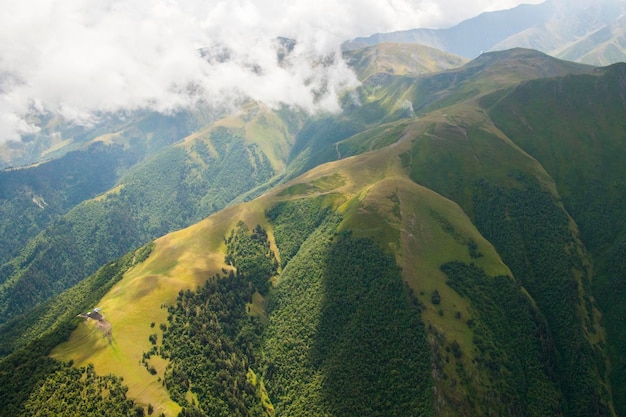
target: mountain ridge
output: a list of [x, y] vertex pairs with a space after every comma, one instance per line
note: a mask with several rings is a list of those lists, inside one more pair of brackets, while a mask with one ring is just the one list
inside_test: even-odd
[[343, 47], [348, 50], [384, 42], [415, 43], [426, 45], [468, 58], [474, 58], [487, 51], [505, 50], [517, 47], [536, 49], [559, 58], [595, 65], [606, 65], [625, 60], [624, 37], [621, 24], [626, 7], [622, 0], [609, 0], [598, 2], [581, 1], [574, 4], [553, 0], [534, 5], [523, 4], [509, 10], [486, 12], [446, 29], [415, 29], [397, 32], [383, 33], [355, 39], [344, 43]]
[[[588, 231], [595, 224], [620, 225], [623, 187], [615, 186], [606, 195], [608, 209], [594, 217], [575, 190], [600, 190], [623, 178], [624, 116], [624, 64], [599, 69], [568, 63], [526, 49], [485, 54], [462, 67], [431, 75], [391, 74], [347, 97], [344, 113], [304, 122], [294, 135], [292, 151], [284, 165], [288, 174], [257, 198], [224, 208], [194, 225], [158, 238], [146, 259], [130, 267], [106, 295], [96, 302], [114, 327], [111, 346], [91, 324], [64, 318], [49, 327], [72, 325], [76, 328], [67, 341], [51, 346], [52, 357], [81, 368], [93, 362], [96, 373], [122, 375], [135, 405], [167, 414], [229, 412], [348, 415], [352, 409], [371, 416], [385, 413], [431, 415], [617, 415], [623, 411], [619, 370], [612, 368], [626, 357], [616, 325], [601, 322], [602, 313], [615, 324], [622, 310], [609, 304], [621, 294], [610, 293], [612, 265], [597, 261], [619, 255], [621, 228]], [[238, 319], [220, 316], [219, 303], [237, 299]], [[187, 328], [198, 332], [173, 351], [172, 337]], [[29, 410], [35, 409], [39, 397], [29, 392], [24, 398]], [[206, 328], [229, 329], [216, 343]], [[231, 142], [206, 142], [208, 154]], [[54, 387], [54, 375], [47, 373], [37, 380]], [[591, 153], [585, 170], [574, 156]], [[227, 120], [214, 131], [242, 125]], [[0, 364], [5, 367], [22, 350], [18, 349]], [[396, 111], [406, 101], [413, 111]], [[215, 367], [230, 370], [224, 374], [211, 373]], [[223, 381], [224, 393], [211, 381]], [[394, 409], [392, 399], [408, 408]], [[178, 146], [190, 148], [195, 138]], [[203, 351], [199, 339], [212, 348]]]

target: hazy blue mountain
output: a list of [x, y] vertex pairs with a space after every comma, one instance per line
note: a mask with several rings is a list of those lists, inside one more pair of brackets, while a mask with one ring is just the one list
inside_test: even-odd
[[450, 28], [438, 29], [429, 29], [421, 28], [404, 31], [377, 34], [367, 37], [357, 38], [344, 44], [346, 50], [384, 42], [419, 43], [469, 58], [473, 58], [487, 51], [502, 50], [519, 47], [535, 49], [560, 58], [597, 65], [603, 65], [623, 61], [626, 54], [626, 39], [623, 27], [623, 17], [626, 10], [626, 3], [622, 0], [603, 0], [599, 1], [581, 0], [576, 1], [550, 0], [537, 5], [527, 5], [523, 4], [508, 10], [484, 13], [478, 16], [464, 21]]
[[547, 21], [554, 7], [548, 3], [538, 5], [527, 5], [523, 4], [509, 10], [483, 13], [476, 17], [464, 21], [450, 28], [442, 29], [428, 29], [422, 28], [396, 32], [375, 34], [368, 37], [357, 38], [343, 45], [349, 49], [386, 42], [405, 43], [419, 43], [469, 58], [473, 58], [488, 50], [498, 42], [542, 22]]
[[93, 125], [83, 126], [68, 122], [59, 117], [41, 117], [35, 122], [40, 129], [37, 133], [24, 135], [20, 141], [11, 141], [0, 143], [0, 170], [15, 167], [22, 167], [59, 158], [69, 152], [84, 149], [93, 142], [119, 143], [137, 153], [150, 154], [184, 137], [215, 119], [218, 115], [207, 109], [198, 108], [191, 111], [182, 111], [169, 115], [160, 114], [155, 112], [138, 111], [124, 114], [104, 115]]

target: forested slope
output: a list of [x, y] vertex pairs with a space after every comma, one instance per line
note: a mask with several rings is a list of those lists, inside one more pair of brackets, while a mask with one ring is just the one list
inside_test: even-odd
[[[70, 300], [94, 301], [112, 325], [113, 337], [108, 342], [92, 323], [65, 314], [54, 320], [39, 311], [10, 322], [6, 352], [33, 340], [34, 372], [19, 366], [17, 358], [30, 352], [22, 347], [1, 362], [0, 377], [7, 379], [18, 368], [23, 382], [17, 391], [3, 382], [1, 394], [12, 412], [26, 413], [42, 404], [44, 396], [73, 377], [87, 382], [80, 387], [116, 385], [100, 398], [113, 412], [175, 415], [484, 416], [610, 416], [624, 414], [622, 365], [626, 360], [623, 338], [624, 229], [626, 129], [626, 80], [623, 64], [599, 69], [559, 61], [531, 51], [517, 50], [486, 55], [458, 69], [427, 76], [387, 74], [370, 80], [345, 100], [346, 112], [303, 121], [279, 152], [266, 152], [268, 143], [252, 143], [241, 132], [246, 123], [231, 120], [210, 128], [134, 170], [119, 188], [88, 204], [106, 203], [108, 208], [139, 195], [151, 203], [143, 221], [156, 232], [213, 204], [211, 211], [228, 202], [225, 181], [248, 191], [260, 184], [266, 192], [258, 198], [222, 209], [196, 224], [157, 239], [148, 257], [128, 257], [106, 268], [129, 266], [96, 301], [65, 293], [45, 306], [54, 312]], [[119, 230], [149, 239], [148, 231], [128, 227]], [[68, 410], [83, 410], [80, 389]], [[51, 330], [41, 339], [35, 334], [46, 322]], [[165, 161], [187, 160], [184, 170]], [[245, 152], [248, 163], [229, 159]], [[76, 226], [86, 237], [97, 232]], [[110, 373], [122, 379], [99, 379]], [[282, 168], [284, 177], [273, 177]]]
[[[2, 218], [0, 228], [7, 240], [0, 257], [0, 323], [27, 311], [33, 306], [69, 287], [92, 273], [100, 266], [160, 235], [190, 225], [233, 202], [250, 199], [273, 186], [337, 156], [336, 142], [379, 124], [377, 114], [391, 121], [407, 117], [400, 98], [369, 100], [370, 104], [348, 107], [345, 115], [322, 115], [307, 118], [300, 110], [289, 108], [269, 109], [259, 104], [249, 103], [239, 112], [208, 124], [216, 116], [198, 111], [170, 116], [140, 115], [121, 125], [98, 126], [90, 133], [74, 139], [69, 146], [80, 147], [82, 141], [96, 140], [96, 144], [40, 166], [0, 173], [7, 186], [2, 190], [6, 195], [0, 207], [7, 216]], [[353, 63], [362, 75], [378, 71], [380, 65], [389, 70], [387, 63], [403, 60], [406, 53], [411, 54], [413, 63], [424, 66], [424, 72], [445, 69], [461, 64], [463, 60], [432, 50], [428, 56], [422, 56], [419, 46], [391, 50], [377, 60]], [[180, 143], [171, 145], [191, 133]]]
[[77, 205], [65, 215], [60, 216], [26, 244], [13, 259], [5, 263], [0, 270], [2, 274], [0, 296], [0, 322], [4, 322], [80, 281], [102, 265], [156, 237], [198, 221], [221, 208], [239, 196], [270, 180], [284, 164], [287, 151], [264, 151], [259, 143], [268, 134], [274, 135], [275, 146], [287, 147], [291, 135], [275, 116], [271, 124], [265, 119], [255, 120], [248, 125], [256, 124], [261, 133], [246, 139], [246, 126], [225, 127], [218, 126], [197, 134], [186, 142], [174, 147], [168, 147], [129, 170], [110, 191]]
[[[587, 278], [586, 291], [593, 294], [601, 309], [613, 363], [611, 375], [614, 396], [619, 414], [626, 413], [624, 374], [623, 366], [626, 347], [623, 337], [624, 297], [623, 283], [626, 276], [624, 247], [626, 202], [626, 169], [622, 159], [626, 152], [626, 64], [617, 64], [586, 75], [565, 77], [561, 79], [529, 82], [519, 87], [490, 110], [496, 124], [518, 144], [542, 164], [554, 179], [565, 208], [575, 221], [583, 244], [592, 261], [592, 265], [583, 265]], [[511, 113], [518, 114], [518, 118], [507, 117]]]

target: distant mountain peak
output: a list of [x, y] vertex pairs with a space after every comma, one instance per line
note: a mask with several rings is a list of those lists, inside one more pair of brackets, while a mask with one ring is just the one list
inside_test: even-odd
[[408, 75], [420, 75], [459, 67], [468, 61], [464, 58], [430, 47], [418, 44], [381, 43], [363, 48], [345, 52], [344, 57], [348, 63], [355, 71], [362, 82], [369, 77], [379, 74]]
[[556, 57], [596, 65], [605, 65], [626, 60], [626, 32], [622, 19], [626, 12], [626, 0], [604, 0], [600, 1], [582, 0], [569, 1], [561, 0], [551, 0], [537, 5], [523, 4], [511, 9], [484, 13], [446, 29], [428, 29], [422, 28], [397, 32], [375, 34], [369, 37], [355, 39], [344, 44], [344, 48], [348, 50], [385, 42], [408, 43], [417, 43], [429, 46], [468, 58], [475, 58], [484, 52], [522, 47], [539, 50]]

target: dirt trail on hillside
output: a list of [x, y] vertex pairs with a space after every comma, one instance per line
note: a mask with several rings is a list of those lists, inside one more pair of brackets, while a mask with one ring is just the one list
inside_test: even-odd
[[100, 330], [103, 334], [105, 338], [106, 337], [109, 344], [111, 343], [112, 333], [112, 327], [111, 323], [102, 318], [101, 320], [96, 321], [95, 325], [96, 329]]

